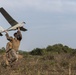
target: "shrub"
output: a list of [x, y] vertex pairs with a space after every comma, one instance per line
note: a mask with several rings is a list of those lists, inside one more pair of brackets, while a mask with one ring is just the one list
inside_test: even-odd
[[43, 53], [42, 49], [38, 48], [35, 49], [30, 52], [31, 55], [42, 55]]

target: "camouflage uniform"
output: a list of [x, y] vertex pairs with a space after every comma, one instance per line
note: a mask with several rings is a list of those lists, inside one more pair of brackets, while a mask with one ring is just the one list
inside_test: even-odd
[[11, 41], [7, 43], [6, 48], [6, 53], [8, 61], [12, 63], [13, 62], [16, 60], [18, 60], [18, 56], [17, 52], [19, 48], [20, 42], [22, 38], [21, 32], [19, 31], [17, 31], [15, 37], [16, 38], [14, 38], [8, 35], [10, 34], [6, 33], [6, 37], [8, 41]]

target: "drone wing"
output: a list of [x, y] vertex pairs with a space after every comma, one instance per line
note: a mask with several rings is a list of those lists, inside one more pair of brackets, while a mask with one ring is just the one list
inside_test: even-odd
[[4, 8], [0, 8], [0, 11], [1, 13], [5, 18], [11, 26], [13, 26], [19, 23], [13, 19], [5, 10]]
[[[4, 8], [1, 7], [0, 10], [1, 13], [5, 18], [12, 27], [16, 25], [17, 24], [19, 23], [13, 19], [7, 12]], [[20, 30], [25, 31], [27, 31], [27, 29], [22, 27], [20, 27]]]

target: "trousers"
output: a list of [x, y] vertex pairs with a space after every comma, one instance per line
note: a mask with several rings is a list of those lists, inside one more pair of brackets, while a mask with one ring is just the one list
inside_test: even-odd
[[8, 50], [10, 51], [6, 53], [7, 59], [8, 61], [12, 63], [13, 62], [17, 60], [18, 60], [18, 56], [17, 52], [13, 49], [10, 49], [12, 50]]

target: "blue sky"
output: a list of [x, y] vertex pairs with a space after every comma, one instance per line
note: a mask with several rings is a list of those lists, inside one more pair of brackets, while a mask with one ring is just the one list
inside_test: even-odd
[[[14, 1], [6, 0], [0, 0], [0, 7], [4, 7], [8, 12], [16, 21], [20, 22], [25, 21], [26, 23], [24, 27], [25, 27], [29, 30], [26, 32], [22, 32], [23, 38], [21, 42], [20, 48], [18, 49], [22, 50], [29, 51], [33, 49], [38, 47], [39, 48], [44, 48], [48, 46], [49, 45], [57, 44], [58, 43], [63, 43], [61, 44], [66, 45], [73, 48], [76, 48], [76, 31], [75, 33], [76, 29], [76, 0], [12, 0]], [[6, 29], [11, 26], [8, 23], [0, 13], [0, 25]], [[8, 42], [5, 37], [5, 32], [3, 37], [0, 37], [1, 42], [0, 47], [5, 47], [7, 42]], [[13, 32], [9, 32], [10, 36], [11, 34], [12, 36], [15, 31]]]

